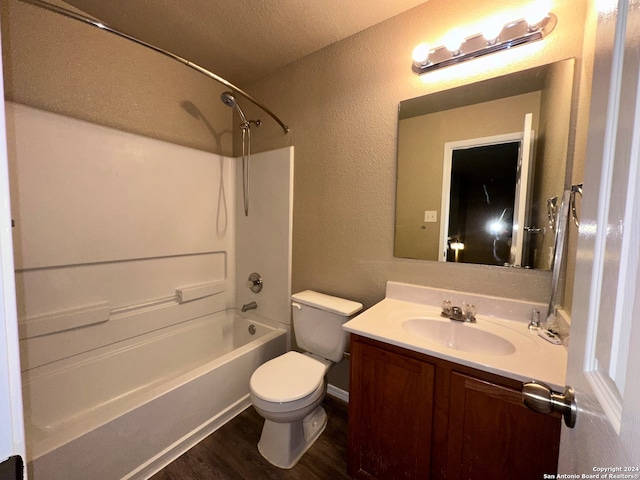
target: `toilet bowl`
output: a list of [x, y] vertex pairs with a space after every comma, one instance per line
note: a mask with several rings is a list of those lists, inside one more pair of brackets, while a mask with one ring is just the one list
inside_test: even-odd
[[326, 411], [320, 406], [326, 392], [325, 375], [330, 365], [307, 354], [291, 351], [264, 364], [255, 371], [250, 380], [250, 398], [255, 409], [265, 420], [258, 448], [263, 457], [276, 466], [287, 469], [293, 467], [324, 430], [327, 422]]
[[258, 448], [261, 455], [273, 465], [286, 469], [293, 467], [324, 430], [327, 423], [327, 415], [321, 404], [327, 389], [325, 376], [331, 366], [341, 360], [347, 341], [347, 334], [341, 326], [363, 307], [359, 303], [311, 291], [304, 291], [292, 296], [293, 320], [297, 343], [305, 352], [290, 351], [271, 360], [258, 367], [250, 379], [250, 398], [255, 409], [265, 420]]

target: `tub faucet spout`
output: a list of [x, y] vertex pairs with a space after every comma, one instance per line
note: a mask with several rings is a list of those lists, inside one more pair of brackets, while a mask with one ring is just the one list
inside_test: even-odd
[[257, 307], [257, 303], [254, 301], [247, 304], [244, 304], [241, 309], [242, 312], [245, 312], [249, 310], [256, 309]]

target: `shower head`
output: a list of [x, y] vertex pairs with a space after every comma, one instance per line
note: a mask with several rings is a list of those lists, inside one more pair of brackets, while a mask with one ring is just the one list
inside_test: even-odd
[[247, 119], [242, 110], [239, 106], [233, 93], [226, 91], [221, 94], [221, 101], [226, 105], [237, 110], [241, 118], [243, 125], [248, 125]]
[[227, 92], [222, 93], [221, 95], [221, 99], [224, 104], [230, 107], [234, 108], [238, 105], [237, 104], [235, 97], [231, 92], [225, 91]]

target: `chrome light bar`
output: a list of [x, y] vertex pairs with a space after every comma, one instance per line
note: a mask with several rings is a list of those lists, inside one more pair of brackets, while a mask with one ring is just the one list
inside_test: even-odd
[[530, 24], [524, 19], [517, 20], [504, 25], [495, 38], [488, 38], [481, 33], [465, 38], [459, 46], [450, 47], [442, 46], [432, 49], [420, 54], [419, 45], [414, 52], [414, 60], [412, 66], [413, 72], [419, 75], [438, 69], [453, 65], [482, 56], [511, 48], [517, 46], [543, 39], [555, 28], [558, 19], [553, 13], [549, 13], [536, 24]]

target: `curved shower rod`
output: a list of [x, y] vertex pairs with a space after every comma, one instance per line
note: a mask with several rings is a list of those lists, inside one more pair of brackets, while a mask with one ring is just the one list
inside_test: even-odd
[[259, 102], [249, 94], [223, 78], [200, 66], [184, 58], [165, 50], [145, 42], [139, 39], [119, 31], [99, 21], [64, 8], [39, 0], [20, 0], [26, 3], [45, 9], [99, 28], [116, 35], [148, 48], [175, 60], [209, 77], [241, 95], [264, 111], [274, 119], [282, 128], [285, 134], [289, 132], [289, 127], [282, 122], [273, 112]]

